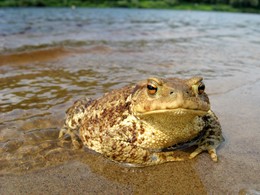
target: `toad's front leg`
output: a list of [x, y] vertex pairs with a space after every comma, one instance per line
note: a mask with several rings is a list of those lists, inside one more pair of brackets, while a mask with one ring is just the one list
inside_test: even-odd
[[221, 126], [215, 114], [211, 111], [209, 111], [207, 115], [203, 117], [203, 119], [205, 122], [205, 128], [204, 126], [205, 133], [203, 137], [197, 142], [198, 147], [195, 151], [191, 153], [189, 158], [191, 159], [195, 157], [199, 154], [204, 151], [208, 151], [209, 155], [210, 153], [211, 159], [215, 162], [219, 161], [218, 160], [216, 149], [224, 140], [223, 136], [222, 135], [222, 131]]

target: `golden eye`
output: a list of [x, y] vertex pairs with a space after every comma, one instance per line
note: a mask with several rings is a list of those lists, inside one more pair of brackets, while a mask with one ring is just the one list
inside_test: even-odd
[[147, 85], [148, 92], [151, 96], [152, 95], [156, 94], [157, 90], [157, 86], [153, 84], [149, 83]]
[[204, 92], [205, 88], [205, 87], [204, 83], [201, 83], [198, 87], [198, 93], [201, 94]]

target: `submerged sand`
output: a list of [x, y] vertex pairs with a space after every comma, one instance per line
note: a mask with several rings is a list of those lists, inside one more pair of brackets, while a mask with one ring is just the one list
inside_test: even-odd
[[[223, 129], [224, 136], [226, 140], [218, 150], [219, 158], [219, 162], [215, 163], [211, 160], [208, 154], [204, 153], [200, 155], [195, 159], [182, 162], [173, 162], [151, 167], [137, 168], [126, 167], [107, 160], [101, 156], [88, 151], [81, 151], [74, 160], [73, 156], [64, 160], [58, 159], [62, 162], [50, 166], [38, 167], [35, 169], [24, 170], [21, 172], [0, 172], [0, 194], [239, 194], [258, 194], [260, 190], [260, 156], [259, 152], [260, 144], [259, 118], [260, 114], [260, 75], [254, 80], [231, 90], [227, 90], [220, 93], [215, 93], [210, 96], [212, 108], [220, 119]], [[209, 83], [208, 88], [222, 87], [217, 84], [224, 82], [220, 80], [213, 83]], [[241, 79], [232, 78], [232, 82], [240, 83]], [[28, 62], [28, 56], [25, 55], [25, 61]], [[18, 64], [22, 64], [25, 62], [20, 60]], [[17, 65], [16, 58], [13, 62]]]

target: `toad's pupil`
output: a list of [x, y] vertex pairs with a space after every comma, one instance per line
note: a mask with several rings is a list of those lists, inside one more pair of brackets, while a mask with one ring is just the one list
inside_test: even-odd
[[155, 86], [149, 85], [146, 87], [150, 90], [157, 90], [157, 88]]
[[205, 89], [205, 85], [203, 84], [201, 84], [198, 88], [199, 91], [204, 91]]
[[157, 87], [152, 85], [149, 85], [148, 83], [147, 88], [150, 94], [152, 94], [152, 95], [156, 93], [157, 91]]

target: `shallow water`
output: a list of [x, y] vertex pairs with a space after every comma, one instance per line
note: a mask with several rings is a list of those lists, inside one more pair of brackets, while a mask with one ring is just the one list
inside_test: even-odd
[[[0, 124], [0, 154], [1, 192], [12, 193], [16, 190], [22, 194], [38, 190], [33, 187], [54, 174], [55, 178], [50, 179], [38, 192], [42, 190], [52, 193], [67, 193], [69, 188], [76, 188], [75, 194], [101, 192], [124, 192], [128, 194], [148, 192], [169, 193], [187, 193], [192, 191], [199, 193], [237, 193], [247, 189], [260, 190], [259, 165], [259, 128], [259, 105], [260, 57], [260, 19], [258, 15], [184, 11], [109, 9], [37, 9], [0, 9], [0, 109], [1, 113]], [[84, 150], [73, 150], [69, 139], [64, 143], [57, 139], [66, 109], [77, 99], [83, 96], [97, 97], [110, 90], [144, 79], [152, 75], [166, 77], [187, 77], [199, 75], [204, 77], [207, 91], [212, 101], [212, 106], [222, 121], [224, 135], [227, 140], [219, 150], [221, 160], [216, 165], [203, 154], [193, 161], [173, 163], [140, 169], [128, 168], [112, 163], [100, 156]], [[59, 184], [64, 180], [66, 187], [60, 188]], [[88, 186], [81, 179], [89, 181]], [[22, 187], [24, 181], [28, 187]], [[75, 181], [78, 186], [73, 186]]]

